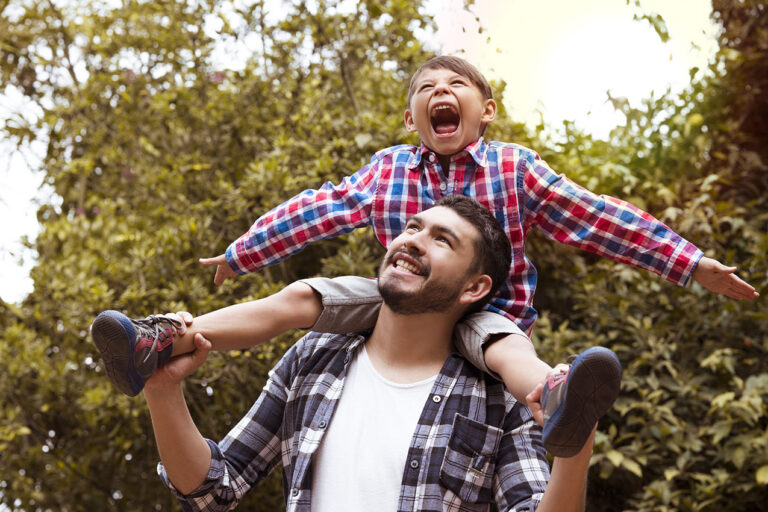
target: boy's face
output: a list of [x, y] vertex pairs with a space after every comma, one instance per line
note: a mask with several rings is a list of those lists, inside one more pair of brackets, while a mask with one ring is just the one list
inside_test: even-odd
[[405, 112], [405, 125], [409, 132], [418, 132], [422, 142], [429, 148], [440, 155], [451, 155], [462, 151], [465, 147], [479, 138], [485, 125], [494, 120], [496, 113], [496, 103], [491, 99], [485, 99], [480, 91], [469, 78], [447, 69], [425, 69], [418, 75], [414, 85], [414, 90], [409, 107]]

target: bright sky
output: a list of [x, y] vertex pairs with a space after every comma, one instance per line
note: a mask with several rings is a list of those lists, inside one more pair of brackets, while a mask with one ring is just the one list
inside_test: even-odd
[[[633, 21], [634, 10], [623, 0], [476, 0], [473, 14], [463, 14], [463, 0], [429, 0], [427, 10], [434, 15], [439, 30], [431, 37], [444, 54], [466, 49], [461, 55], [477, 65], [489, 78], [506, 80], [506, 106], [517, 120], [535, 124], [541, 114], [547, 124], [554, 125], [565, 119], [575, 121], [578, 126], [600, 137], [622, 120], [606, 102], [608, 89], [615, 96], [624, 96], [636, 105], [653, 91], [659, 94], [670, 88], [677, 92], [688, 84], [690, 67], [704, 68], [716, 50], [716, 28], [709, 19], [711, 0], [642, 0], [643, 10], [661, 13], [666, 22], [671, 40], [664, 45], [648, 23]], [[35, 213], [40, 201], [50, 201], [50, 191], [39, 190], [41, 175], [32, 171], [37, 165], [42, 148], [34, 148], [22, 154], [12, 154], [8, 142], [0, 140], [0, 295], [7, 302], [19, 302], [33, 287], [27, 273], [34, 263], [34, 254], [20, 245], [21, 236], [35, 237], [38, 231]], [[0, 95], [0, 117], [11, 112], [29, 109], [12, 90]], [[484, 30], [480, 34], [475, 15], [481, 20]]]

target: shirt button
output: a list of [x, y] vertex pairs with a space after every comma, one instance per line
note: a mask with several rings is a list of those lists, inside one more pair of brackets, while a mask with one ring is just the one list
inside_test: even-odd
[[416, 469], [419, 467], [419, 463], [418, 460], [412, 460], [410, 463], [410, 467], [414, 469]]
[[325, 429], [326, 425], [327, 425], [326, 421], [322, 420], [324, 421], [320, 421], [319, 425], [317, 426], [321, 429]]
[[432, 400], [436, 403], [440, 403], [442, 399], [442, 397], [438, 395], [433, 395]]
[[436, 159], [434, 154], [429, 154], [429, 158], [428, 156], [429, 161], [434, 163]]
[[344, 359], [344, 363], [348, 363], [350, 359], [350, 356], [347, 354]]
[[445, 183], [441, 183], [439, 189], [444, 192], [447, 188], [447, 184]]
[[292, 496], [296, 497], [297, 496], [298, 496], [300, 492], [298, 488], [293, 488], [291, 492]]

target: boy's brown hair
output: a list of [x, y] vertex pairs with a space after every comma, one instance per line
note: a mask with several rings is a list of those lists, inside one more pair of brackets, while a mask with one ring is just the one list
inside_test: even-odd
[[438, 56], [429, 60], [420, 66], [418, 70], [413, 75], [410, 80], [407, 103], [410, 109], [410, 101], [414, 92], [415, 83], [420, 74], [425, 70], [430, 69], [447, 69], [467, 78], [476, 86], [483, 96], [484, 99], [493, 99], [492, 90], [490, 85], [487, 80], [477, 68], [467, 61], [461, 58], [453, 56]]

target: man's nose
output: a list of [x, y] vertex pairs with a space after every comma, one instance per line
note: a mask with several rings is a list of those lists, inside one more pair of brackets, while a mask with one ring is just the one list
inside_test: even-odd
[[408, 251], [419, 255], [424, 253], [424, 231], [420, 231], [407, 238], [404, 243], [404, 248]]

